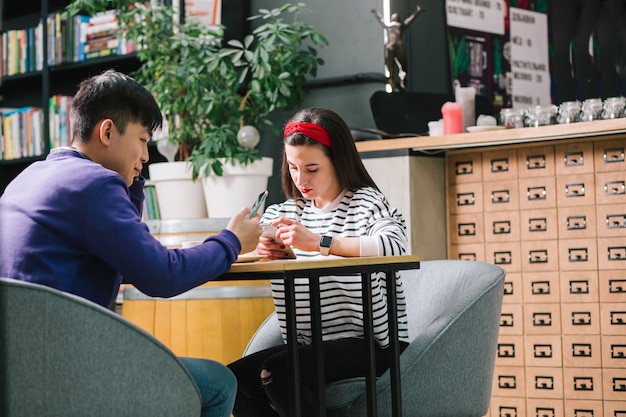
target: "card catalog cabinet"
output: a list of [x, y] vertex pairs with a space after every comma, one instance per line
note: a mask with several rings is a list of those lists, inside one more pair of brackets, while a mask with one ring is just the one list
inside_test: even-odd
[[491, 417], [580, 416], [626, 417], [626, 166], [625, 157], [626, 139], [597, 139], [569, 140], [448, 151], [447, 158], [448, 257], [452, 259], [475, 260], [497, 264], [507, 271], [490, 411]]

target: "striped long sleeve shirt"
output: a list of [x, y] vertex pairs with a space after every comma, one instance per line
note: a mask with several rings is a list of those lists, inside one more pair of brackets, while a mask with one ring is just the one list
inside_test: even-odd
[[[382, 256], [401, 255], [406, 252], [407, 240], [404, 219], [399, 211], [391, 206], [380, 192], [370, 187], [343, 191], [328, 207], [317, 209], [311, 201], [291, 200], [268, 207], [260, 223], [265, 224], [277, 218], [288, 218], [297, 220], [316, 234], [333, 236], [360, 237], [361, 256]], [[363, 337], [363, 313], [361, 281], [360, 275], [328, 276], [320, 278], [321, 307], [322, 311], [322, 337], [324, 341], [350, 337]], [[383, 348], [389, 345], [389, 332], [387, 320], [386, 277], [384, 273], [371, 274], [373, 316], [375, 341]], [[310, 304], [307, 277], [295, 279], [296, 303], [296, 324], [299, 342], [307, 344], [311, 342]], [[406, 302], [401, 279], [399, 273], [396, 277], [397, 309], [399, 340], [408, 341], [408, 329], [406, 315]], [[286, 339], [285, 288], [282, 280], [271, 280], [272, 294], [283, 337]], [[304, 252], [296, 250], [297, 257], [318, 256], [318, 252]]]

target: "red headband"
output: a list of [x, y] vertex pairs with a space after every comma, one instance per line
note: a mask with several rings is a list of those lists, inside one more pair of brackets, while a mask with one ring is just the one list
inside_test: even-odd
[[294, 133], [298, 132], [303, 134], [309, 138], [319, 142], [328, 147], [331, 147], [331, 141], [330, 136], [326, 130], [322, 127], [313, 123], [305, 122], [298, 122], [295, 121], [287, 123], [287, 124], [284, 130], [284, 136], [285, 138], [289, 136]]

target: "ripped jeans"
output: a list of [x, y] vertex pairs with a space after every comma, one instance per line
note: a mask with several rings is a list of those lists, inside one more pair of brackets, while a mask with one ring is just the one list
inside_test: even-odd
[[[289, 365], [286, 345], [280, 345], [250, 355], [228, 365], [235, 375], [238, 383], [237, 394], [233, 413], [235, 417], [289, 417]], [[323, 342], [325, 379], [325, 384], [352, 377], [365, 376], [367, 369], [367, 362], [365, 343], [363, 339], [353, 338], [347, 338]], [[301, 390], [302, 403], [301, 408], [303, 417], [314, 417], [315, 397], [313, 386], [315, 382], [315, 364], [311, 345], [300, 345], [298, 352], [300, 364]], [[389, 367], [388, 350], [377, 347], [375, 351], [378, 377]], [[262, 381], [260, 375], [264, 369], [269, 376]], [[400, 341], [400, 352], [409, 345]]]

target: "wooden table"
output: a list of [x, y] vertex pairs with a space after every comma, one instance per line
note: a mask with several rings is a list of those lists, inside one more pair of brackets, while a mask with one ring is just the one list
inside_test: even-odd
[[389, 329], [390, 335], [390, 353], [392, 357], [390, 369], [391, 377], [393, 416], [398, 417], [402, 416], [401, 403], [398, 333], [395, 276], [398, 271], [419, 268], [419, 256], [415, 255], [399, 256], [341, 258], [335, 256], [254, 262], [233, 264], [229, 271], [219, 279], [224, 280], [285, 279], [285, 292], [288, 358], [291, 364], [290, 385], [293, 389], [290, 406], [290, 416], [301, 417], [300, 372], [298, 362], [295, 304], [295, 278], [309, 277], [309, 284], [311, 311], [312, 343], [316, 366], [317, 416], [326, 416], [324, 375], [321, 328], [321, 313], [319, 280], [320, 276], [360, 274], [362, 279], [364, 337], [367, 342], [367, 352], [369, 360], [369, 367], [366, 377], [366, 385], [368, 416], [373, 417], [377, 415], [376, 397], [375, 349], [373, 332], [370, 275], [377, 272], [386, 272]]

